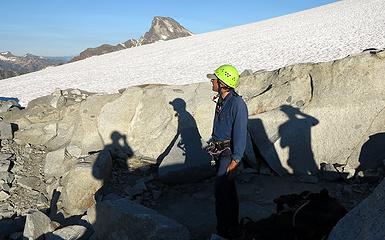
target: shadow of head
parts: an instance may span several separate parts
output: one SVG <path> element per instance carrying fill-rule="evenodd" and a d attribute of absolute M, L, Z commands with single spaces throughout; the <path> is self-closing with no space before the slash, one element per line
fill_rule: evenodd
<path fill-rule="evenodd" d="M 125 139 L 126 137 L 127 136 L 123 135 L 116 131 L 115 131 L 111 133 L 111 137 L 113 144 L 118 144 L 119 146 L 120 139 Z"/>
<path fill-rule="evenodd" d="M 300 109 L 289 105 L 283 105 L 278 108 L 288 116 L 291 118 L 295 117 L 296 115 L 301 113 Z"/>
<path fill-rule="evenodd" d="M 183 99 L 179 98 L 175 98 L 174 100 L 169 102 L 169 104 L 173 106 L 174 111 L 178 112 L 185 111 L 186 107 L 186 103 Z"/>
<path fill-rule="evenodd" d="M 355 172 L 354 177 L 361 171 L 365 172 L 367 170 L 377 170 L 377 169 L 382 167 L 385 162 L 385 150 L 384 146 L 385 140 L 385 132 L 380 132 L 382 133 L 377 133 L 370 136 L 368 140 L 362 145 L 359 157 L 359 163 L 360 163 Z"/>
<path fill-rule="evenodd" d="M 109 150 L 111 155 L 113 159 L 117 158 L 124 159 L 128 159 L 128 158 L 133 156 L 133 151 L 127 142 L 127 136 L 124 134 L 122 134 L 117 131 L 113 131 L 111 134 L 111 138 L 112 142 L 111 145 L 107 146 L 105 150 Z"/>

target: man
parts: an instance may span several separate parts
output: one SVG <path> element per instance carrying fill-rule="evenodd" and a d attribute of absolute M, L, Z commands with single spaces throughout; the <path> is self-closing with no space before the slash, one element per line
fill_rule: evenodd
<path fill-rule="evenodd" d="M 217 92 L 217 101 L 212 134 L 212 138 L 209 150 L 210 153 L 216 161 L 217 175 L 215 182 L 215 206 L 217 221 L 217 234 L 213 234 L 211 239 L 233 239 L 240 236 L 239 217 L 239 204 L 235 181 L 233 177 L 235 171 L 243 156 L 246 145 L 247 132 L 248 112 L 247 107 L 244 101 L 234 90 L 238 84 L 239 74 L 235 67 L 228 65 L 223 65 L 215 70 L 214 74 L 206 74 L 212 83 L 212 90 Z"/>

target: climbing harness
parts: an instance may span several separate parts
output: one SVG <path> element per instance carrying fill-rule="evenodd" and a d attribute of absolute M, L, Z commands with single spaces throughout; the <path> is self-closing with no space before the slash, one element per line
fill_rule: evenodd
<path fill-rule="evenodd" d="M 231 151 L 230 144 L 230 140 L 227 140 L 223 141 L 211 141 L 206 149 L 211 156 L 211 166 L 215 166 L 217 163 L 221 154 L 226 151 Z"/>

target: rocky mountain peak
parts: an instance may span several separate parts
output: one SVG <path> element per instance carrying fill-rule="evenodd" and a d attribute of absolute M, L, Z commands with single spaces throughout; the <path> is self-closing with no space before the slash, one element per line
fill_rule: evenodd
<path fill-rule="evenodd" d="M 42 59 L 45 57 L 35 55 L 28 53 L 23 56 L 24 57 L 28 59 Z"/>
<path fill-rule="evenodd" d="M 10 57 L 15 57 L 15 55 L 13 55 L 10 51 L 6 51 L 4 52 L 0 52 L 0 54 L 1 56 L 9 58 Z"/>
<path fill-rule="evenodd" d="M 144 34 L 141 38 L 137 39 L 130 39 L 122 43 L 115 45 L 104 44 L 98 47 L 92 48 L 88 48 L 72 59 L 70 62 L 81 60 L 93 56 L 100 55 L 133 47 L 135 47 L 160 41 L 164 41 L 193 35 L 193 33 L 188 30 L 181 25 L 175 20 L 169 17 L 155 16 L 152 21 L 149 31 Z"/>
<path fill-rule="evenodd" d="M 170 17 L 167 17 L 155 16 L 152 21 L 151 27 L 149 31 L 144 34 L 144 36 L 142 36 L 140 40 L 141 44 L 146 44 L 151 43 L 162 40 L 168 40 L 177 38 L 182 37 L 190 36 L 194 34 L 188 30 L 181 25 L 176 21 Z"/>

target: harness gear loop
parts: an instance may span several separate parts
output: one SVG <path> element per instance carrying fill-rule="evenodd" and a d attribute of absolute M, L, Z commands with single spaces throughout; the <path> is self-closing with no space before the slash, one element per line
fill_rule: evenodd
<path fill-rule="evenodd" d="M 224 152 L 228 150 L 232 151 L 231 150 L 230 145 L 230 140 L 227 140 L 223 141 L 211 141 L 206 149 L 210 155 L 212 159 L 211 160 L 211 166 L 215 166 L 219 159 L 219 156 Z"/>

